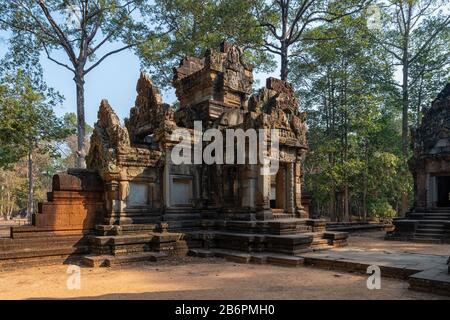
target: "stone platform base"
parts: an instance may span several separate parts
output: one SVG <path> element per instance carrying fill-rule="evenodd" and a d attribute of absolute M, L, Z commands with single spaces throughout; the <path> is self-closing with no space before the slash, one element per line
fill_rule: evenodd
<path fill-rule="evenodd" d="M 413 253 L 384 251 L 385 250 L 373 250 L 369 251 L 353 249 L 336 249 L 334 250 L 325 252 L 301 254 L 300 257 L 304 258 L 305 265 L 328 269 L 350 272 L 367 273 L 367 267 L 374 265 L 380 267 L 382 277 L 395 278 L 409 281 L 410 289 L 450 296 L 450 274 L 447 273 L 447 257 L 440 255 L 433 255 Z"/>
<path fill-rule="evenodd" d="M 360 222 L 328 222 L 326 226 L 326 231 L 335 231 L 354 232 L 387 231 L 392 231 L 394 227 L 391 223 L 382 223 Z"/>
<path fill-rule="evenodd" d="M 167 226 L 164 222 L 159 224 L 141 224 L 119 225 L 98 225 L 96 229 L 97 235 L 90 236 L 89 240 L 92 254 L 84 256 L 81 260 L 81 264 L 91 267 L 110 267 L 116 265 L 145 261 L 157 261 L 165 258 L 170 255 L 186 255 L 189 250 L 183 233 L 167 232 Z"/>
<path fill-rule="evenodd" d="M 206 250 L 208 249 L 193 249 L 189 251 L 189 255 L 203 258 L 210 257 L 217 257 L 226 259 L 226 260 L 238 263 L 272 264 L 281 266 L 294 267 L 302 266 L 305 263 L 303 258 L 290 255 L 277 254 L 273 253 L 244 253 L 237 251 L 232 250 L 214 249 Z"/>
<path fill-rule="evenodd" d="M 418 291 L 433 293 L 443 295 L 450 296 L 450 275 L 448 272 L 447 268 L 443 267 L 445 268 L 440 268 L 425 270 L 410 276 L 408 280 L 410 285 L 410 289 Z"/>
<path fill-rule="evenodd" d="M 77 263 L 82 256 L 90 252 L 89 239 L 90 231 L 74 230 L 61 230 L 56 232 L 43 228 L 30 227 L 21 227 L 13 228 L 12 237 L 0 239 L 0 270 L 6 270 L 45 265 L 68 263 Z"/>
<path fill-rule="evenodd" d="M 66 260 L 79 260 L 84 264 L 91 267 L 101 267 L 143 261 L 155 261 L 171 255 L 186 255 L 190 249 L 215 250 L 215 255 L 225 252 L 235 252 L 230 256 L 237 261 L 245 257 L 254 261 L 288 264 L 296 264 L 300 260 L 294 256 L 303 253 L 346 246 L 348 233 L 325 231 L 325 220 L 285 218 L 282 219 L 244 221 L 238 220 L 205 219 L 197 221 L 201 227 L 191 231 L 170 231 L 170 224 L 166 222 L 153 224 L 97 225 L 95 230 L 55 230 L 33 227 L 22 227 L 12 229 L 11 238 L 0 241 L 0 262 L 12 264 L 20 259 L 53 260 L 48 257 L 61 257 L 66 256 Z M 25 260 L 21 260 L 24 265 L 29 265 Z"/>
<path fill-rule="evenodd" d="M 93 268 L 98 267 L 112 267 L 112 266 L 145 261 L 150 261 L 154 262 L 159 261 L 167 257 L 167 254 L 158 252 L 143 252 L 141 253 L 116 256 L 112 255 L 86 255 L 81 258 L 81 264 L 85 266 Z"/>
<path fill-rule="evenodd" d="M 208 219 L 202 220 L 202 229 L 185 233 L 187 239 L 191 245 L 190 248 L 216 249 L 231 250 L 246 253 L 266 253 L 290 255 L 292 256 L 300 253 L 309 252 L 313 250 L 323 250 L 338 247 L 346 246 L 348 234 L 344 232 L 325 231 L 326 220 L 312 219 L 287 218 L 283 219 L 254 221 Z"/>
<path fill-rule="evenodd" d="M 407 213 L 405 218 L 397 218 L 393 220 L 394 228 L 392 231 L 388 231 L 385 239 L 387 240 L 410 241 L 422 243 L 433 243 L 437 244 L 442 243 L 450 243 L 450 213 L 449 209 L 444 209 L 439 209 L 417 210 Z"/>

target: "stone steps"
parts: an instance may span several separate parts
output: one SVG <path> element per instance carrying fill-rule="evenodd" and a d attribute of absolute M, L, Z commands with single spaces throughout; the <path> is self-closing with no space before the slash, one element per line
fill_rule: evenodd
<path fill-rule="evenodd" d="M 23 258 L 13 258 L 4 260 L 0 260 L 0 271 L 11 271 L 21 269 L 31 268 L 45 266 L 67 264 L 78 264 L 83 255 L 73 253 L 71 254 L 67 254 L 47 256 L 43 256 Z"/>
<path fill-rule="evenodd" d="M 194 220 L 198 221 L 201 220 L 202 216 L 201 213 L 166 213 L 161 220 L 167 222 L 185 220 Z"/>
<path fill-rule="evenodd" d="M 427 220 L 420 220 L 418 225 L 413 236 L 413 240 L 416 241 L 426 243 L 441 243 L 443 240 L 446 232 L 444 223 Z"/>
<path fill-rule="evenodd" d="M 109 267 L 113 266 L 147 261 L 155 262 L 167 258 L 167 254 L 159 252 L 141 252 L 139 253 L 122 255 L 118 256 L 110 255 L 86 255 L 81 258 L 81 263 L 86 266 L 91 267 Z"/>
<path fill-rule="evenodd" d="M 416 237 L 416 236 L 410 239 L 410 240 L 418 243 L 435 244 L 442 244 L 443 242 L 443 240 L 439 238 L 425 237 Z"/>
<path fill-rule="evenodd" d="M 312 251 L 316 251 L 329 250 L 334 248 L 334 246 L 332 245 L 327 244 L 323 244 L 321 245 L 313 245 L 311 246 L 312 250 Z"/>
<path fill-rule="evenodd" d="M 410 212 L 409 215 L 431 215 L 429 216 L 436 215 L 443 215 L 450 216 L 450 211 L 417 211 L 415 212 Z"/>
<path fill-rule="evenodd" d="M 430 292 L 435 294 L 439 294 L 443 295 L 450 296 L 450 276 L 445 268 L 433 268 L 411 275 L 408 279 L 409 285 L 409 289 L 424 292 Z"/>
<path fill-rule="evenodd" d="M 416 230 L 416 234 L 436 234 L 443 235 L 445 231 L 441 229 L 429 228 L 421 228 Z"/>
<path fill-rule="evenodd" d="M 116 264 L 123 264 L 149 260 L 154 262 L 155 259 L 164 257 L 169 254 L 174 255 L 185 255 L 187 251 L 187 245 L 185 240 L 183 239 L 184 235 L 180 233 L 162 232 L 147 232 L 140 233 L 106 236 L 95 236 L 91 237 L 92 254 L 83 257 L 83 263 L 91 267 L 104 266 L 110 266 Z"/>
<path fill-rule="evenodd" d="M 335 247 L 341 247 L 347 245 L 347 233 L 339 232 L 308 232 L 285 235 L 230 232 L 212 230 L 208 231 L 200 231 L 189 233 L 190 238 L 200 242 L 199 248 L 212 248 L 220 250 L 230 250 L 238 252 L 243 252 L 248 254 L 268 252 L 276 254 L 280 254 L 294 256 L 298 254 L 307 252 L 331 249 Z"/>
<path fill-rule="evenodd" d="M 444 228 L 444 224 L 442 223 L 432 223 L 424 222 L 426 223 L 420 222 L 417 228 L 418 229 L 442 229 Z"/>
<path fill-rule="evenodd" d="M 274 213 L 273 216 L 274 219 L 277 220 L 286 219 L 295 218 L 295 214 L 279 213 Z"/>
<path fill-rule="evenodd" d="M 408 218 L 422 220 L 441 220 L 445 221 L 446 220 L 450 220 L 450 212 L 449 214 L 437 213 L 410 213 L 409 215 L 408 213 Z"/>
<path fill-rule="evenodd" d="M 0 252 L 12 251 L 16 250 L 25 249 L 34 249 L 38 250 L 41 248 L 58 247 L 73 246 L 88 245 L 88 238 L 72 237 L 63 237 L 59 238 L 42 238 L 36 238 L 30 241 L 30 239 L 0 239 Z"/>
<path fill-rule="evenodd" d="M 444 234 L 438 233 L 417 233 L 417 231 L 414 235 L 414 237 L 416 237 L 421 238 L 419 237 L 425 238 L 442 239 L 443 235 Z"/>
<path fill-rule="evenodd" d="M 90 231 L 76 230 L 72 230 L 44 231 L 40 230 L 34 227 L 28 227 L 31 231 L 25 231 L 21 230 L 19 231 L 14 230 L 12 238 L 15 241 L 20 239 L 24 239 L 28 240 L 31 239 L 46 238 L 44 237 L 56 239 L 62 237 L 78 236 L 80 237 L 88 235 L 93 234 L 93 232 L 89 230 Z M 21 228 L 25 229 L 25 227 L 16 227 Z M 33 228 L 38 230 L 35 231 L 34 232 Z"/>
<path fill-rule="evenodd" d="M 96 230 L 97 235 L 102 236 L 110 236 L 115 235 L 119 232 L 122 234 L 131 234 L 141 232 L 154 232 L 157 228 L 157 224 L 126 224 L 124 225 L 97 225 Z"/>
<path fill-rule="evenodd" d="M 302 266 L 304 262 L 304 258 L 293 256 L 280 254 L 270 253 L 244 253 L 237 251 L 233 250 L 215 249 L 191 249 L 188 254 L 192 256 L 200 257 L 204 258 L 209 257 L 217 257 L 226 259 L 228 261 L 239 263 L 269 264 L 288 267 L 295 267 Z"/>
<path fill-rule="evenodd" d="M 68 246 L 66 247 L 57 247 L 35 248 L 30 248 L 22 249 L 0 252 L 0 260 L 15 259 L 29 258 L 42 257 L 63 255 L 80 254 L 85 254 L 90 252 L 89 246 Z"/>

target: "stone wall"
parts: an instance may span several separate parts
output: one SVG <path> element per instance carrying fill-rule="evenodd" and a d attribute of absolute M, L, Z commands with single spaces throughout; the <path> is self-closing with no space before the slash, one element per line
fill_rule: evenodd
<path fill-rule="evenodd" d="M 33 224 L 36 228 L 54 231 L 71 230 L 85 230 L 94 229 L 96 223 L 100 222 L 103 212 L 103 199 L 104 193 L 103 183 L 96 172 L 84 170 L 69 170 L 68 173 L 63 173 L 57 174 L 53 177 L 52 186 L 52 191 L 47 194 L 47 202 L 40 203 L 38 207 L 38 212 L 34 215 Z"/>
<path fill-rule="evenodd" d="M 420 209 L 436 207 L 436 194 L 437 190 L 435 177 L 445 175 L 450 177 L 450 85 L 449 83 L 433 102 L 431 106 L 423 110 L 423 117 L 421 125 L 417 128 L 412 130 L 412 139 L 413 157 L 410 161 L 409 164 L 414 180 L 414 207 Z"/>

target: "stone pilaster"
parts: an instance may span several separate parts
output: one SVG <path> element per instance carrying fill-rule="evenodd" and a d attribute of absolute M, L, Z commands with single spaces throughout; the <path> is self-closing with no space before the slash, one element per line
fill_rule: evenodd
<path fill-rule="evenodd" d="M 304 209 L 302 203 L 302 195 L 301 168 L 302 166 L 300 161 L 297 161 L 294 165 L 294 171 L 295 169 L 294 176 L 294 197 L 295 195 L 294 201 L 296 212 L 297 217 L 306 218 L 308 218 L 307 213 Z"/>
<path fill-rule="evenodd" d="M 258 180 L 257 173 L 257 165 L 246 165 L 241 175 L 242 179 L 242 206 L 247 208 L 254 209 L 256 205 L 256 196 L 257 178 Z"/>
<path fill-rule="evenodd" d="M 287 198 L 286 211 L 289 213 L 294 213 L 295 211 L 295 188 L 296 184 L 295 177 L 295 163 L 289 163 L 287 166 L 287 171 L 286 175 L 287 181 Z"/>
<path fill-rule="evenodd" d="M 257 181 L 256 204 L 256 218 L 259 220 L 273 219 L 273 215 L 272 211 L 270 207 L 270 189 L 271 177 L 268 175 L 264 175 L 260 173 L 260 168 L 259 165 L 257 169 L 258 177 Z"/>

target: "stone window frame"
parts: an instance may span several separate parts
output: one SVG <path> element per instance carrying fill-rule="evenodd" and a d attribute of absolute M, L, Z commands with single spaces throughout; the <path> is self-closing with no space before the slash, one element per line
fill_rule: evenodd
<path fill-rule="evenodd" d="M 171 186 L 174 182 L 174 179 L 186 179 L 190 180 L 191 184 L 191 197 L 188 204 L 173 204 L 172 201 L 172 191 L 169 185 L 169 202 L 170 206 L 168 207 L 179 208 L 191 208 L 194 206 L 195 194 L 195 176 L 193 175 L 179 174 L 170 174 L 169 178 L 169 182 Z"/>

